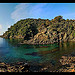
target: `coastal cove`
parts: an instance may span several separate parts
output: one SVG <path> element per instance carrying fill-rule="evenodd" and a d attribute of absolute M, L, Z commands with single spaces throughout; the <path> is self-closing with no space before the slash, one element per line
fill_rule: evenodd
<path fill-rule="evenodd" d="M 74 18 L 75 12 L 75 3 L 0 3 L 0 41 L 0 72 L 75 72 L 75 16 Z"/>
<path fill-rule="evenodd" d="M 67 55 L 73 53 L 75 53 L 75 42 L 66 42 L 58 43 L 43 45 L 33 45 L 19 44 L 17 43 L 21 40 L 16 40 L 8 39 L 0 38 L 0 61 L 2 62 L 11 64 L 12 63 L 22 62 L 26 62 L 30 64 L 31 65 L 33 65 L 31 69 L 34 70 L 34 66 L 35 66 L 35 70 L 41 69 L 40 68 L 39 66 L 43 67 L 47 67 L 48 65 L 48 69 L 46 71 L 48 72 L 53 71 L 57 69 L 59 69 L 57 68 L 61 66 L 60 60 L 59 62 L 60 58 L 64 55 Z M 38 68 L 36 66 L 37 64 Z"/>

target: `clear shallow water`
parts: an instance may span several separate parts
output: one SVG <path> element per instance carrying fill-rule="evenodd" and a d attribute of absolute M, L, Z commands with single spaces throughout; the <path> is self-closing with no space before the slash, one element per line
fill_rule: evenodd
<path fill-rule="evenodd" d="M 57 64 L 57 63 L 61 57 L 61 56 L 65 54 L 69 54 L 75 52 L 75 42 L 71 42 L 63 43 L 58 44 L 58 43 L 46 45 L 21 45 L 17 44 L 19 40 L 10 40 L 2 38 L 0 38 L 0 61 L 8 63 L 16 62 L 21 61 L 26 61 L 34 63 L 32 64 L 36 63 L 40 64 L 41 63 L 45 63 L 50 64 L 48 63 L 53 62 L 56 66 Z"/>

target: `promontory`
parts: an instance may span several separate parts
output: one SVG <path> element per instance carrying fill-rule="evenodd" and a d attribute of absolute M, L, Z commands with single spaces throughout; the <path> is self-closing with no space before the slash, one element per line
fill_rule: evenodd
<path fill-rule="evenodd" d="M 8 29 L 3 35 L 2 37 L 4 38 L 11 39 L 11 38 L 14 39 L 22 39 L 24 40 L 19 43 L 26 44 L 49 44 L 57 42 L 68 41 L 75 41 L 75 20 L 71 19 L 65 19 L 67 20 L 63 19 L 63 17 L 61 16 L 56 16 L 55 18 L 51 20 L 47 19 L 39 19 L 41 18 L 35 19 L 32 18 L 30 19 L 31 18 L 23 19 L 19 21 L 15 24 L 13 25 L 9 28 Z"/>

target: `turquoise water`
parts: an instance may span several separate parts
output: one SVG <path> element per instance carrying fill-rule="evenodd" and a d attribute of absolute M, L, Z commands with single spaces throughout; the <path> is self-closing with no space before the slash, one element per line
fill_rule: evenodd
<path fill-rule="evenodd" d="M 2 38 L 0 38 L 0 61 L 8 63 L 16 62 L 21 61 L 26 61 L 34 63 L 38 63 L 38 64 L 42 63 L 46 63 L 46 62 L 50 63 L 51 61 L 56 62 L 58 62 L 62 55 L 67 54 L 69 54 L 75 52 L 75 42 L 71 42 L 63 43 L 58 44 L 58 43 L 46 45 L 21 45 L 17 44 L 19 40 L 10 40 Z"/>

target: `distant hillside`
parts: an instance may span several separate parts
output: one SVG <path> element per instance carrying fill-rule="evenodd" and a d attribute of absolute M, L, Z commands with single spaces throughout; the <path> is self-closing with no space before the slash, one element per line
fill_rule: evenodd
<path fill-rule="evenodd" d="M 15 38 L 19 39 L 23 39 L 22 43 L 29 44 L 48 44 L 56 42 L 69 41 L 69 40 L 71 41 L 75 41 L 75 20 L 70 20 L 68 19 L 66 20 L 62 18 L 64 17 L 60 16 L 56 16 L 55 18 L 51 20 L 47 19 L 39 19 L 41 18 L 37 19 L 28 19 L 30 18 L 22 20 L 19 21 L 15 24 L 9 28 L 8 27 L 8 31 L 6 31 L 3 35 L 3 37 L 8 39 L 11 38 L 15 39 Z"/>

